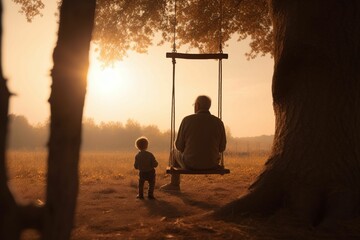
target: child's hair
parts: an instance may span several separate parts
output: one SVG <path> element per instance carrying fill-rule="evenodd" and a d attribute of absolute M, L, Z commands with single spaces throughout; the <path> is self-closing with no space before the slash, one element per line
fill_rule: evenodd
<path fill-rule="evenodd" d="M 146 150 L 148 146 L 148 140 L 147 138 L 142 136 L 143 137 L 138 137 L 140 138 L 136 139 L 135 144 L 136 148 L 140 150 Z"/>

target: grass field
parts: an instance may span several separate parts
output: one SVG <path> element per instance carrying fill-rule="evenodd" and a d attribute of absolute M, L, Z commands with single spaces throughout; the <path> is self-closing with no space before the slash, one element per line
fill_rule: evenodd
<path fill-rule="evenodd" d="M 76 224 L 73 232 L 72 239 L 213 239 L 320 239 L 310 229 L 300 230 L 295 227 L 278 227 L 286 224 L 275 217 L 270 220 L 249 218 L 240 223 L 232 223 L 196 217 L 216 209 L 245 193 L 248 187 L 260 172 L 266 159 L 265 155 L 250 154 L 250 156 L 226 156 L 225 161 L 226 167 L 231 169 L 231 174 L 225 175 L 190 175 L 182 176 L 181 193 L 171 194 L 159 190 L 160 186 L 169 182 L 169 176 L 165 174 L 169 154 L 165 153 L 154 152 L 159 164 L 157 171 L 157 180 L 155 192 L 156 200 L 136 200 L 138 172 L 133 167 L 135 152 L 83 152 L 81 156 L 80 169 L 80 189 L 76 217 Z M 9 184 L 18 202 L 45 202 L 46 160 L 46 152 L 8 152 Z M 22 239 L 38 239 L 38 234 L 28 230 L 23 235 Z"/>
<path fill-rule="evenodd" d="M 137 186 L 138 172 L 133 167 L 135 152 L 84 152 L 81 154 L 80 167 L 80 180 L 81 184 L 80 188 L 90 186 L 95 189 L 102 188 L 107 185 L 115 190 L 125 186 L 131 186 L 135 191 Z M 46 152 L 36 151 L 32 152 L 24 151 L 13 151 L 8 153 L 8 172 L 10 181 L 10 185 L 18 201 L 25 202 L 39 200 L 43 201 L 45 193 L 46 169 Z M 187 193 L 187 187 L 204 186 L 211 188 L 212 186 L 223 185 L 223 187 L 231 187 L 231 189 L 246 188 L 249 184 L 256 176 L 263 166 L 266 156 L 259 156 L 255 154 L 250 156 L 237 156 L 239 157 L 226 156 L 225 161 L 226 167 L 231 169 L 231 174 L 222 176 L 220 175 L 187 175 L 182 178 L 183 190 Z M 165 170 L 168 164 L 168 153 L 162 152 L 154 152 L 160 166 L 156 169 L 157 175 L 157 188 L 169 181 L 169 176 L 165 174 Z"/>

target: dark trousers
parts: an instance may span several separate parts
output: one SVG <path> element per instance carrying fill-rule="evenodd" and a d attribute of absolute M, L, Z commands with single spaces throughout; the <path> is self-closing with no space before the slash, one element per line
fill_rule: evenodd
<path fill-rule="evenodd" d="M 152 196 L 154 195 L 155 181 L 156 176 L 155 171 L 155 169 L 152 170 L 147 172 L 144 172 L 140 171 L 139 174 L 139 192 L 139 196 L 143 196 L 144 184 L 147 181 L 149 184 L 148 192 L 148 196 Z"/>

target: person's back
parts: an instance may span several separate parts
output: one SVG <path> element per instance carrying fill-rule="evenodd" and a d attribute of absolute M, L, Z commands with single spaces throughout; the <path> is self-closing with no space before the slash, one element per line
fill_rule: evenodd
<path fill-rule="evenodd" d="M 192 170 L 203 170 L 214 169 L 219 167 L 220 154 L 226 149 L 226 135 L 223 122 L 218 118 L 210 114 L 209 110 L 211 105 L 211 99 L 206 96 L 202 95 L 198 96 L 194 104 L 194 110 L 195 114 L 190 115 L 184 118 L 181 123 L 175 143 L 176 149 L 179 151 L 174 151 L 171 156 L 175 161 L 174 165 L 186 168 Z M 175 173 L 171 175 L 171 183 L 162 186 L 161 189 L 167 191 L 180 191 L 180 175 Z"/>
<path fill-rule="evenodd" d="M 135 159 L 135 161 L 134 165 L 135 169 L 137 169 L 142 172 L 147 172 L 152 171 L 156 166 L 157 168 L 157 163 L 154 156 L 151 152 L 145 150 L 141 150 L 136 154 Z"/>
<path fill-rule="evenodd" d="M 180 127 L 178 136 L 175 144 L 177 149 L 183 153 L 183 161 L 187 168 L 192 169 L 213 169 L 219 166 L 220 155 L 218 154 L 225 150 L 226 142 L 225 130 L 222 121 L 218 118 L 210 114 L 209 110 L 199 110 L 197 113 L 190 115 L 184 118 Z"/>

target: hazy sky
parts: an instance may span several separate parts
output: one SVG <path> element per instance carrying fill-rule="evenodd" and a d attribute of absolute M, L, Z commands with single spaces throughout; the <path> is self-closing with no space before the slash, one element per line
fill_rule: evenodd
<path fill-rule="evenodd" d="M 118 121 L 124 123 L 129 119 L 133 119 L 144 125 L 155 124 L 162 130 L 170 129 L 170 121 L 172 68 L 171 59 L 165 58 L 165 53 L 171 50 L 171 43 L 160 47 L 155 46 L 150 48 L 147 54 L 139 54 L 130 52 L 128 57 L 111 68 L 102 70 L 94 52 L 91 50 L 91 64 L 88 77 L 88 86 L 84 114 L 85 118 L 93 118 L 95 122 L 108 121 Z M 28 23 L 23 15 L 18 13 L 19 7 L 10 0 L 4 0 L 3 54 L 4 74 L 8 81 L 9 89 L 17 95 L 12 97 L 10 103 L 10 113 L 26 116 L 31 124 L 41 123 L 49 118 L 50 108 L 47 100 L 50 94 L 52 59 L 52 54 L 56 39 L 57 26 L 55 14 L 56 10 L 55 0 L 48 0 L 42 17 L 37 17 L 32 23 Z M 223 60 L 223 121 L 231 130 L 233 136 L 242 137 L 274 133 L 274 115 L 272 107 L 271 88 L 271 82 L 273 67 L 273 60 L 269 56 L 259 57 L 248 62 L 244 54 L 248 49 L 247 44 L 240 44 L 234 40 L 223 51 L 229 54 L 229 60 Z M 178 59 L 176 67 L 176 125 L 178 126 L 183 116 L 193 113 L 193 108 L 192 104 L 197 95 L 202 94 L 210 96 L 213 100 L 213 105 L 210 110 L 215 116 L 217 112 L 217 86 L 218 63 L 214 60 L 182 60 Z"/>

